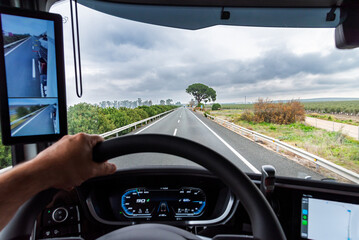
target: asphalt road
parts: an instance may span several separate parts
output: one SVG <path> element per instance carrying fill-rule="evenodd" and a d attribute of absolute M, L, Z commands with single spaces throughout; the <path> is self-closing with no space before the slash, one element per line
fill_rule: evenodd
<path fill-rule="evenodd" d="M 41 97 L 41 93 L 40 84 L 39 74 L 37 64 L 37 57 L 38 59 L 37 51 L 39 51 L 40 43 L 35 37 L 29 37 L 28 39 L 22 42 L 13 48 L 5 54 L 5 61 L 7 82 L 8 92 L 8 97 Z"/>
<path fill-rule="evenodd" d="M 215 123 L 199 114 L 194 113 L 186 108 L 181 108 L 149 125 L 145 126 L 130 134 L 141 134 L 156 133 L 172 135 L 190 139 L 206 146 L 218 152 L 234 163 L 238 167 L 246 172 L 252 172 L 259 173 L 262 165 L 271 164 L 277 169 L 277 175 L 303 178 L 310 175 L 314 179 L 322 179 L 323 176 L 280 155 L 272 151 L 268 150 L 257 144 Z M 117 158 L 110 160 L 120 168 L 128 168 L 137 166 L 154 165 L 181 165 L 192 166 L 196 164 L 185 159 L 164 154 L 144 153 L 140 153 Z"/>
<path fill-rule="evenodd" d="M 54 106 L 53 105 L 49 105 L 38 113 L 20 125 L 13 129 L 11 135 L 14 136 L 22 136 L 37 135 L 54 134 L 55 132 L 52 118 L 51 116 L 54 110 Z"/>

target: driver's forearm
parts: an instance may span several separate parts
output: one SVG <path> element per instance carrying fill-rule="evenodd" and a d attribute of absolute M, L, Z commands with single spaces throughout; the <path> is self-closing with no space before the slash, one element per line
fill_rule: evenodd
<path fill-rule="evenodd" d="M 39 192 L 48 188 L 51 186 L 50 180 L 47 172 L 45 166 L 41 165 L 36 159 L 31 161 L 27 162 L 15 167 L 11 170 L 0 175 L 0 230 L 4 228 L 14 215 L 19 207 L 26 201 Z"/>

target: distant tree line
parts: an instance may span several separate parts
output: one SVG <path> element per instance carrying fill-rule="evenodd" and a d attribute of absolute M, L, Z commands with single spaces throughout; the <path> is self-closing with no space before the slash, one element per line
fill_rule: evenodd
<path fill-rule="evenodd" d="M 30 36 L 29 34 L 12 34 L 3 36 L 4 41 L 4 45 L 6 45 L 19 40 L 22 39 L 26 38 Z"/>
<path fill-rule="evenodd" d="M 303 103 L 306 111 L 313 112 L 321 113 L 344 114 L 358 115 L 359 113 L 359 101 L 330 101 L 326 102 L 307 102 Z"/>
<path fill-rule="evenodd" d="M 312 102 L 301 102 L 304 107 L 305 111 L 310 112 L 323 113 L 338 114 L 359 115 L 359 101 L 355 100 L 351 101 L 334 101 Z M 251 109 L 251 111 L 254 107 L 254 104 L 223 104 L 221 109 Z"/>
<path fill-rule="evenodd" d="M 142 106 L 152 106 L 153 104 L 152 100 L 146 100 L 144 101 L 140 98 L 136 99 L 138 100 L 132 101 L 128 100 L 118 101 L 103 101 L 98 104 L 101 108 L 105 108 L 109 107 L 120 108 L 124 107 L 125 108 L 131 108 L 133 109 Z M 169 99 L 165 100 L 160 100 L 160 105 L 173 105 L 173 101 L 172 99 Z M 176 102 L 175 106 L 176 105 L 181 105 L 181 102 Z"/>
<path fill-rule="evenodd" d="M 16 109 L 17 118 L 20 118 L 27 115 L 40 109 L 48 105 L 34 105 L 29 107 L 21 106 Z"/>

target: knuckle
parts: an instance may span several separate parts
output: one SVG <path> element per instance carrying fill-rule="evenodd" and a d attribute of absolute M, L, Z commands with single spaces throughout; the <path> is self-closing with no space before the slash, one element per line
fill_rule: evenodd
<path fill-rule="evenodd" d="M 86 139 L 87 135 L 84 133 L 79 133 L 75 135 L 75 136 L 78 141 L 84 141 Z"/>

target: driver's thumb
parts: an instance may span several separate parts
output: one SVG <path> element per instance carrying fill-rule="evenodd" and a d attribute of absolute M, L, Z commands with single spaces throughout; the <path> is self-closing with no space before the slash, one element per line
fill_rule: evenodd
<path fill-rule="evenodd" d="M 104 162 L 105 163 L 101 163 L 99 167 L 100 168 L 98 172 L 97 176 L 100 176 L 112 174 L 116 171 L 116 165 L 112 163 Z"/>

